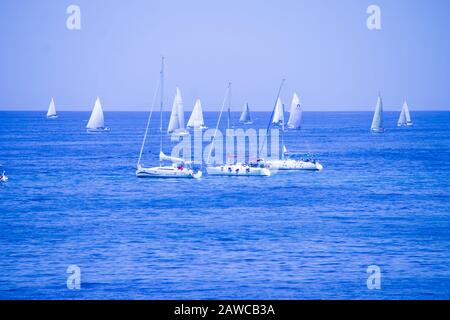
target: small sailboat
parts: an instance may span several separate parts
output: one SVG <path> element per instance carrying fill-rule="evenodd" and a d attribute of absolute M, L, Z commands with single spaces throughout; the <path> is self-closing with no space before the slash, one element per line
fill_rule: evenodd
<path fill-rule="evenodd" d="M 231 127 L 230 110 L 231 83 L 229 83 L 227 88 L 218 120 L 215 130 L 208 156 L 206 162 L 206 168 L 208 175 L 217 176 L 271 176 L 271 171 L 258 163 L 252 164 L 254 163 L 241 163 L 218 165 L 211 165 L 209 159 L 210 161 L 211 154 L 214 149 L 214 145 L 223 112 L 227 101 L 229 102 L 228 113 L 228 130 Z"/>
<path fill-rule="evenodd" d="M 0 174 L 0 182 L 7 182 L 9 179 L 6 174 L 4 170 L 1 176 Z"/>
<path fill-rule="evenodd" d="M 406 100 L 405 100 L 403 105 L 399 119 L 397 124 L 399 127 L 406 126 L 412 126 L 413 124 L 411 120 L 409 108 Z"/>
<path fill-rule="evenodd" d="M 203 175 L 201 171 L 195 171 L 190 168 L 192 163 L 183 159 L 177 157 L 167 156 L 163 151 L 163 116 L 162 118 L 163 110 L 163 94 L 164 72 L 164 57 L 162 58 L 159 85 L 157 91 L 159 87 L 161 92 L 160 109 L 160 150 L 159 157 L 160 165 L 156 167 L 145 167 L 141 165 L 141 160 L 153 112 L 153 107 L 155 103 L 152 104 L 152 108 L 150 112 L 138 160 L 137 164 L 136 175 L 139 178 L 199 178 Z M 170 162 L 172 165 L 163 165 L 163 162 Z"/>
<path fill-rule="evenodd" d="M 46 115 L 48 119 L 54 119 L 58 117 L 56 111 L 55 102 L 54 104 L 54 99 L 52 98 L 50 103 L 49 106 L 48 110 L 47 115 Z"/>
<path fill-rule="evenodd" d="M 382 99 L 380 94 L 379 94 L 372 122 L 371 128 L 371 132 L 376 133 L 380 133 L 384 132 L 383 119 L 383 104 Z"/>
<path fill-rule="evenodd" d="M 278 97 L 276 105 L 275 110 L 273 115 L 272 124 L 276 126 L 284 126 L 284 106 L 282 102 L 280 97 Z"/>
<path fill-rule="evenodd" d="M 110 131 L 110 129 L 105 127 L 104 122 L 104 115 L 103 111 L 99 97 L 97 97 L 94 107 L 89 120 L 86 127 L 88 133 L 101 132 Z"/>
<path fill-rule="evenodd" d="M 200 129 L 207 129 L 207 128 L 204 123 L 202 106 L 201 103 L 200 99 L 197 99 L 194 106 L 192 113 L 187 124 L 188 129 L 189 128 Z"/>
<path fill-rule="evenodd" d="M 249 125 L 253 123 L 251 117 L 250 112 L 249 105 L 247 102 L 244 107 L 244 109 L 242 113 L 239 121 L 245 125 Z"/>
<path fill-rule="evenodd" d="M 182 98 L 179 88 L 176 88 L 176 95 L 174 99 L 172 110 L 170 118 L 167 132 L 173 136 L 181 137 L 182 136 L 188 136 L 189 132 L 185 129 L 184 116 L 184 110 Z"/>
<path fill-rule="evenodd" d="M 290 114 L 290 115 L 287 126 L 288 126 L 288 129 L 294 129 L 299 130 L 301 127 L 302 113 L 302 109 L 298 95 L 294 93 L 291 105 Z"/>

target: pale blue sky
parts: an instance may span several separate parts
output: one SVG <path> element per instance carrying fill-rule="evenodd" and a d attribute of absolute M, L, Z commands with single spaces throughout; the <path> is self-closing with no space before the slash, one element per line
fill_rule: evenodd
<path fill-rule="evenodd" d="M 400 110 L 404 96 L 408 98 L 411 109 L 431 110 L 450 109 L 450 18 L 450 0 L 398 0 L 319 0 L 265 0 L 191 1 L 173 0 L 158 1 L 146 0 L 35 0 L 1 0 L 0 8 L 0 110 L 45 110 L 53 95 L 59 110 L 90 110 L 97 95 L 101 97 L 105 110 L 148 110 L 157 78 L 161 54 L 166 55 L 166 110 L 170 109 L 176 85 L 181 87 L 186 109 L 191 111 L 195 98 L 200 97 L 205 110 L 218 110 L 228 81 L 233 81 L 233 104 L 238 110 L 247 100 L 254 110 L 270 110 L 281 78 L 288 79 L 283 95 L 285 103 L 289 103 L 294 90 L 298 92 L 306 110 L 373 110 L 377 93 L 380 89 L 387 109 Z M 382 31 L 369 31 L 366 26 L 366 9 L 371 4 L 380 5 L 382 12 Z M 69 31 L 66 27 L 66 9 L 71 3 L 81 6 L 81 31 Z"/>

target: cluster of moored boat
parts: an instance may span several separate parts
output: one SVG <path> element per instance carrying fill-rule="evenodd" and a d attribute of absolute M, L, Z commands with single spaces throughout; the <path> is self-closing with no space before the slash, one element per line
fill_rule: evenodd
<path fill-rule="evenodd" d="M 385 130 L 384 126 L 383 113 L 383 103 L 380 93 L 377 100 L 377 101 L 373 118 L 371 128 L 372 133 L 383 133 Z M 398 127 L 409 127 L 413 125 L 410 114 L 409 108 L 406 99 L 403 104 L 397 124 Z"/>
<path fill-rule="evenodd" d="M 210 159 L 224 110 L 228 102 L 228 129 L 231 129 L 231 97 L 231 84 L 229 82 L 218 119 L 210 150 L 206 162 L 206 172 L 212 176 L 271 176 L 274 171 L 281 170 L 311 170 L 318 171 L 323 169 L 322 165 L 312 157 L 295 158 L 296 154 L 288 153 L 285 145 L 283 145 L 282 159 L 274 160 L 259 159 L 243 163 L 236 163 L 219 165 L 211 164 Z M 169 178 L 200 178 L 203 174 L 201 169 L 194 169 L 192 161 L 166 155 L 163 151 L 163 125 L 162 121 L 163 103 L 163 96 L 164 70 L 164 58 L 161 63 L 160 80 L 157 90 L 161 92 L 160 107 L 160 141 L 159 166 L 146 167 L 141 164 L 142 156 L 153 111 L 153 106 L 150 112 L 137 164 L 136 177 Z M 188 128 L 205 129 L 201 104 L 199 98 L 196 102 L 187 126 L 184 125 L 184 108 L 180 89 L 177 88 L 167 131 L 173 137 L 180 137 L 189 135 Z M 279 90 L 267 131 L 268 134 L 271 126 L 279 126 L 283 135 L 285 130 L 284 107 L 280 95 L 284 79 Z M 290 115 L 287 125 L 288 129 L 300 129 L 302 110 L 298 96 L 294 93 L 290 111 Z M 243 124 L 252 124 L 249 106 L 246 102 L 239 121 Z"/>

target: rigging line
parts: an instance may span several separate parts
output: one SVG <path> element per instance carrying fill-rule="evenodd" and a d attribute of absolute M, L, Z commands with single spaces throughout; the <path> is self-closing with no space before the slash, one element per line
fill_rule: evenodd
<path fill-rule="evenodd" d="M 149 115 L 145 132 L 143 140 L 141 147 L 139 156 L 137 166 L 139 166 L 141 161 L 142 156 L 146 141 L 151 120 L 153 111 L 156 103 L 157 94 L 159 90 L 160 84 L 160 80 L 158 77 L 156 88 L 153 97 L 153 99 L 150 112 Z"/>
<path fill-rule="evenodd" d="M 163 97 L 164 91 L 164 56 L 162 56 L 161 62 L 160 81 L 161 90 L 160 111 L 160 154 L 162 153 L 163 143 L 163 101 L 164 95 Z M 160 158 L 160 166 L 162 166 L 161 156 Z"/>
<path fill-rule="evenodd" d="M 266 134 L 264 137 L 264 139 L 259 151 L 260 154 L 266 142 L 267 137 L 271 126 L 275 111 L 278 100 L 278 99 L 280 96 L 282 88 L 286 80 L 284 79 L 283 78 L 279 88 L 276 100 L 275 101 L 274 107 L 272 111 L 269 123 L 266 130 Z"/>
<path fill-rule="evenodd" d="M 209 161 L 212 151 L 213 150 L 216 137 L 220 123 L 223 112 L 231 89 L 231 82 L 229 82 L 227 87 L 224 99 L 222 105 L 218 120 L 215 130 L 215 132 L 211 143 L 211 147 L 209 151 L 206 163 L 207 166 L 209 163 Z"/>

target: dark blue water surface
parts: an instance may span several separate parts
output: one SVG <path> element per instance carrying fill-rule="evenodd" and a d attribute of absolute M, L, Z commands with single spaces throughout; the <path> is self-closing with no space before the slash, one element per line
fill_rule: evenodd
<path fill-rule="evenodd" d="M 414 128 L 396 129 L 397 113 L 385 113 L 386 134 L 377 135 L 369 134 L 372 113 L 305 113 L 303 131 L 287 134 L 288 149 L 315 153 L 325 167 L 324 171 L 274 175 L 269 178 L 221 178 L 204 176 L 201 180 L 164 180 L 136 179 L 134 171 L 147 118 L 146 113 L 106 113 L 106 121 L 112 132 L 105 134 L 87 134 L 84 129 L 88 113 L 61 113 L 58 119 L 49 121 L 42 113 L 0 112 L 0 162 L 7 171 L 11 181 L 0 185 L 0 299 L 104 299 L 109 298 L 144 299 L 255 299 L 399 299 L 410 298 L 427 299 L 450 298 L 450 112 L 413 112 Z M 146 164 L 157 164 L 159 145 L 155 131 L 158 127 L 156 119 L 152 124 L 152 134 L 144 156 Z M 366 285 L 368 266 L 375 264 L 382 269 L 382 290 L 369 290 Z M 66 285 L 68 266 L 74 264 L 81 268 L 81 290 L 69 290 Z M 269 113 L 255 113 L 255 128 L 265 128 Z M 206 124 L 213 128 L 218 113 L 205 113 Z"/>

